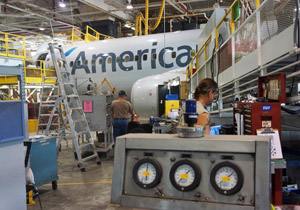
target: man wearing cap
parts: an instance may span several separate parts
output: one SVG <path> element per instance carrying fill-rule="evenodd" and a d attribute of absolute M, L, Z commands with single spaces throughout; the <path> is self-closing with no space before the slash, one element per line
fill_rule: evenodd
<path fill-rule="evenodd" d="M 130 102 L 126 101 L 126 93 L 124 90 L 120 90 L 119 93 L 119 99 L 112 102 L 111 109 L 113 121 L 113 127 L 114 143 L 116 143 L 116 137 L 123 135 L 127 133 L 128 123 L 128 118 L 130 114 L 131 116 L 131 121 L 133 121 L 134 117 L 134 113 L 133 108 Z"/>

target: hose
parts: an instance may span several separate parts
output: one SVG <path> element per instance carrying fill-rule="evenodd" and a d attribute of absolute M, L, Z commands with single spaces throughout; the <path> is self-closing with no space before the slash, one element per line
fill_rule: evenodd
<path fill-rule="evenodd" d="M 145 26 L 145 30 L 144 34 L 147 35 L 148 35 L 148 26 L 149 12 L 149 0 L 145 0 L 145 23 L 144 21 Z"/>
<path fill-rule="evenodd" d="M 152 27 L 150 27 L 150 31 L 153 31 L 158 27 L 162 17 L 165 5 L 165 0 L 162 0 L 161 6 L 158 18 L 154 26 Z"/>
<path fill-rule="evenodd" d="M 135 36 L 138 36 L 139 26 L 139 15 L 136 16 L 135 29 Z"/>
<path fill-rule="evenodd" d="M 142 35 L 142 20 L 145 26 L 144 34 L 147 35 L 148 35 L 148 30 L 153 31 L 159 26 L 164 10 L 165 4 L 165 0 L 162 0 L 161 6 L 158 18 L 156 22 L 153 27 L 149 27 L 149 23 L 148 25 L 149 19 L 149 0 L 146 0 L 145 3 L 145 18 L 141 12 L 138 13 L 136 17 L 135 30 L 135 36 Z"/>

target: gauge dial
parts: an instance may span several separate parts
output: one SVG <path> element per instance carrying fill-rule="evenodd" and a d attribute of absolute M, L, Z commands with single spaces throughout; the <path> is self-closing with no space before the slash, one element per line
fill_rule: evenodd
<path fill-rule="evenodd" d="M 199 168 L 196 164 L 191 161 L 187 160 L 180 160 L 173 165 L 170 172 L 170 180 L 173 186 L 177 189 L 181 191 L 190 191 L 194 189 L 199 185 L 201 177 L 201 173 Z"/>
<path fill-rule="evenodd" d="M 160 181 L 162 174 L 162 170 L 160 164 L 155 160 L 147 158 L 146 158 L 139 160 L 135 165 L 133 169 L 133 178 L 136 184 L 141 187 L 144 188 L 151 188 L 156 186 Z"/>
<path fill-rule="evenodd" d="M 228 162 L 221 162 L 214 167 L 211 173 L 210 178 L 211 183 L 214 189 L 218 192 L 225 195 L 232 195 L 238 192 L 241 188 L 243 184 L 243 175 L 239 167 L 232 163 Z"/>

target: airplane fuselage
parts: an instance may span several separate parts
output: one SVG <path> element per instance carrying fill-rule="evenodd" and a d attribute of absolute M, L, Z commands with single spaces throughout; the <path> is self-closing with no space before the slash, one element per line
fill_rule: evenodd
<path fill-rule="evenodd" d="M 162 73 L 187 66 L 191 60 L 194 54 L 198 49 L 197 43 L 201 30 L 193 30 L 143 36 L 104 40 L 69 46 L 64 48 L 67 61 L 77 82 L 79 93 L 85 92 L 89 77 L 98 84 L 105 78 L 118 90 L 125 90 L 130 95 L 131 88 L 134 82 L 141 78 L 148 76 Z M 109 89 L 105 87 L 103 89 Z"/>

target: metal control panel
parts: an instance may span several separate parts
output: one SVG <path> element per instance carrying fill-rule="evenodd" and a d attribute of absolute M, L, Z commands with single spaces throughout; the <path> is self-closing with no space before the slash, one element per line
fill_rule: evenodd
<path fill-rule="evenodd" d="M 161 134 L 128 134 L 117 139 L 114 168 L 111 202 L 123 206 L 152 209 L 220 209 L 224 210 L 241 209 L 270 209 L 270 146 L 268 138 L 255 136 L 214 136 L 208 136 L 201 138 L 180 139 L 177 135 Z"/>

